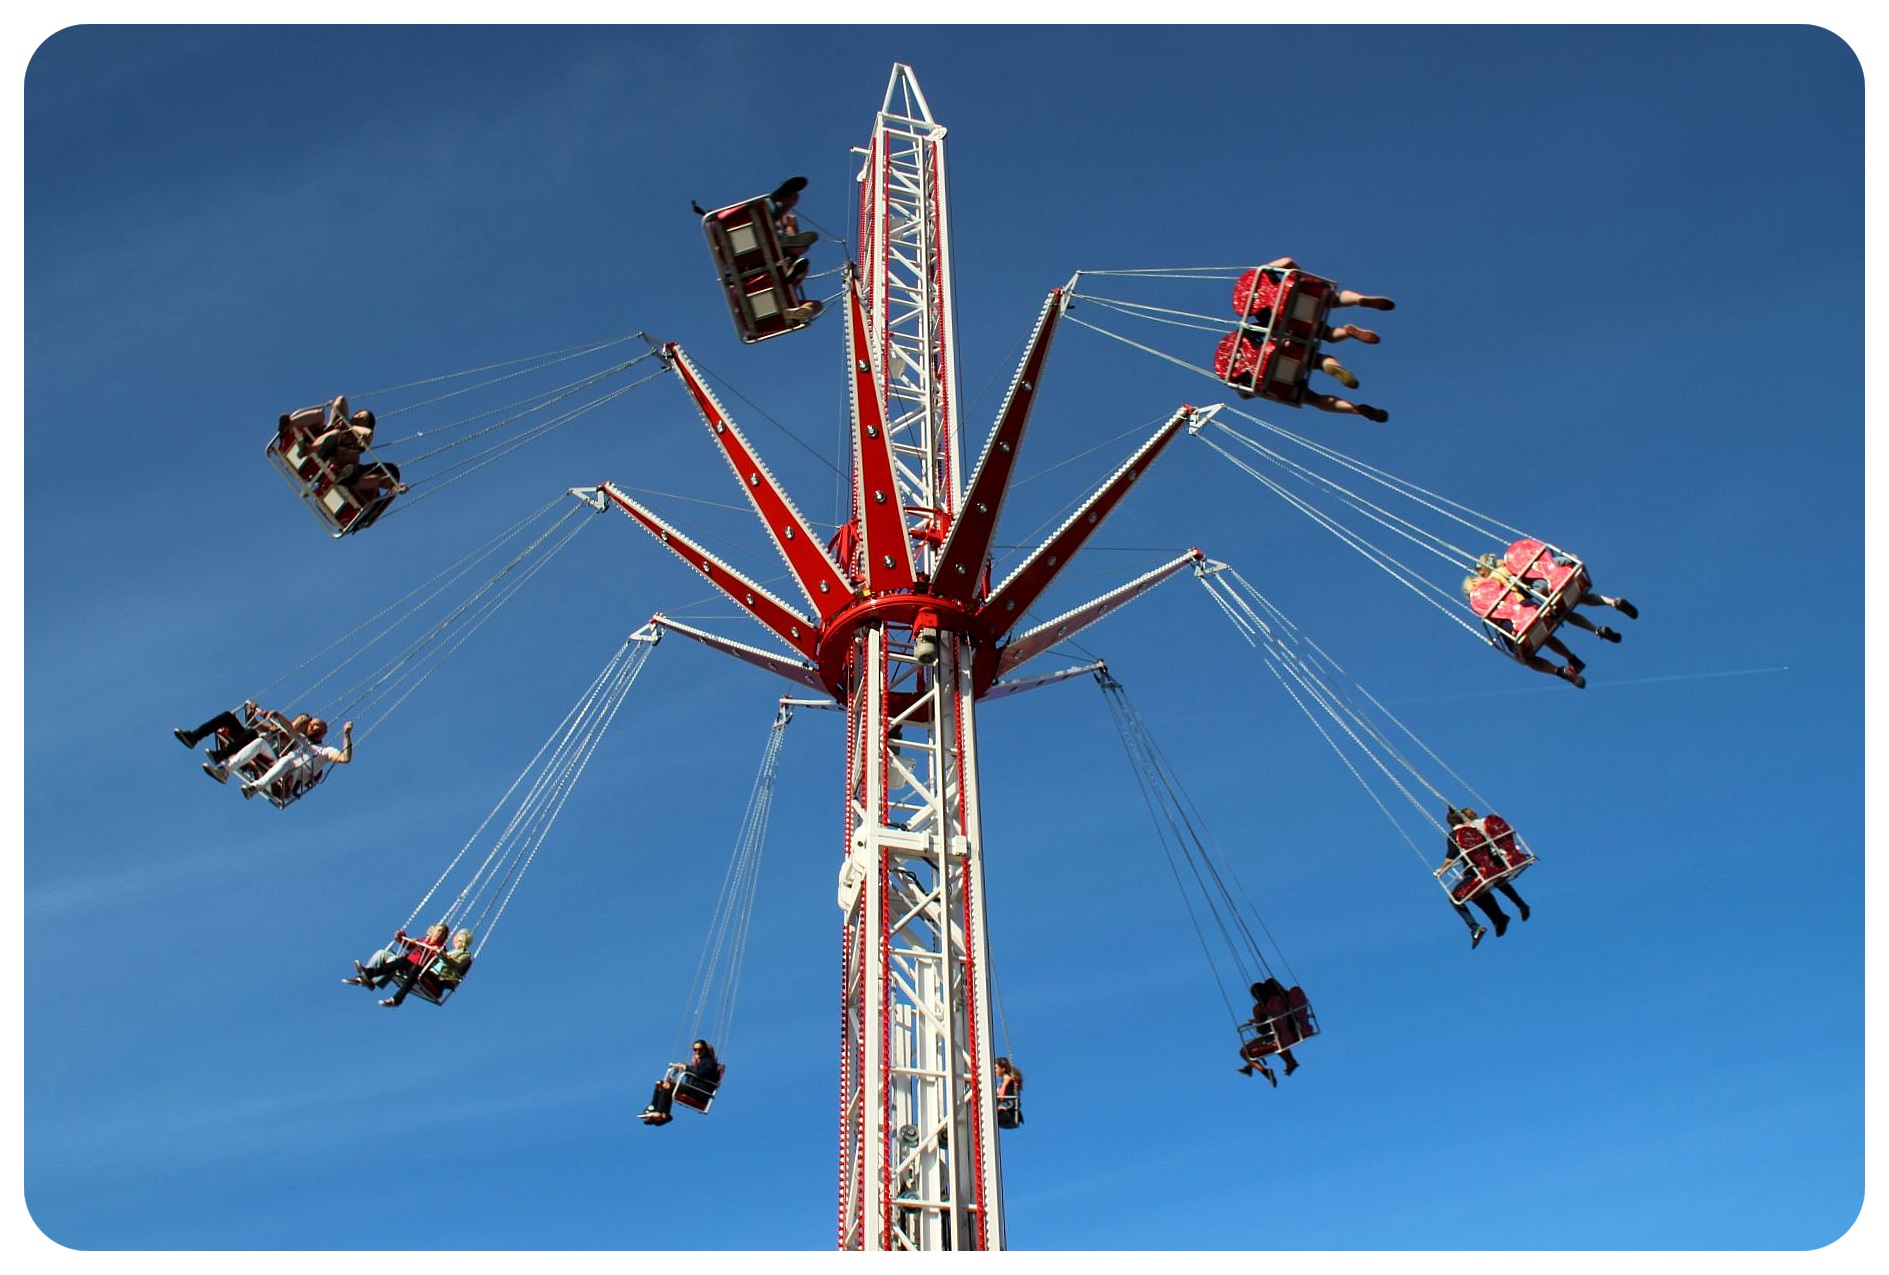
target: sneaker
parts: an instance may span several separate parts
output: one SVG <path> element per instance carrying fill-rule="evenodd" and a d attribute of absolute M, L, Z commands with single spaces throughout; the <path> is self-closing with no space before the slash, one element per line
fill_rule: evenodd
<path fill-rule="evenodd" d="M 1385 311 L 1389 311 L 1395 309 L 1395 303 L 1390 298 L 1375 296 L 1360 297 L 1357 303 L 1361 307 Z"/>
<path fill-rule="evenodd" d="M 1638 619 L 1638 609 L 1630 602 L 1623 598 L 1615 599 L 1614 607 L 1629 619 Z"/>
<path fill-rule="evenodd" d="M 1299 1065 L 1296 1059 L 1290 1057 L 1285 1060 L 1284 1074 L 1289 1076 L 1298 1069 Z"/>
<path fill-rule="evenodd" d="M 1478 923 L 1472 931 L 1472 940 L 1471 945 L 1473 951 L 1487 932 L 1486 928 Z"/>
<path fill-rule="evenodd" d="M 1262 1065 L 1258 1069 L 1272 1087 L 1277 1088 L 1277 1078 L 1274 1072 L 1270 1069 Z"/>
<path fill-rule="evenodd" d="M 1495 918 L 1495 933 L 1498 938 L 1502 937 L 1506 933 L 1510 920 L 1506 914 Z"/>
<path fill-rule="evenodd" d="M 173 734 L 186 748 L 195 749 L 199 740 L 189 732 L 181 728 L 174 728 Z"/>
<path fill-rule="evenodd" d="M 1360 383 L 1356 376 L 1334 359 L 1326 358 L 1321 365 L 1321 369 L 1338 381 L 1348 389 L 1356 389 Z"/>
<path fill-rule="evenodd" d="M 357 977 L 362 981 L 363 985 L 367 985 L 368 979 L 368 972 L 361 962 L 356 959 L 353 963 Z"/>
<path fill-rule="evenodd" d="M 1604 626 L 1597 629 L 1597 635 L 1601 640 L 1618 644 L 1621 640 L 1621 635 L 1610 628 Z"/>
<path fill-rule="evenodd" d="M 256 788 L 251 784 L 246 783 L 241 786 L 242 797 L 246 800 L 253 798 L 256 794 Z"/>
<path fill-rule="evenodd" d="M 209 762 L 205 762 L 202 767 L 204 772 L 219 783 L 226 783 L 228 776 L 228 770 L 220 764 Z"/>
<path fill-rule="evenodd" d="M 358 986 L 364 986 L 366 985 L 363 979 L 359 977 L 346 977 L 341 980 L 344 984 Z"/>
<path fill-rule="evenodd" d="M 1376 423 L 1385 423 L 1389 420 L 1388 412 L 1383 409 L 1364 404 L 1357 404 L 1357 413 L 1366 419 Z"/>
<path fill-rule="evenodd" d="M 1519 903 L 1518 907 L 1520 919 L 1525 922 L 1530 918 L 1530 908 L 1524 903 Z"/>
<path fill-rule="evenodd" d="M 379 1004 L 384 1007 L 398 1008 L 398 1001 L 390 997 L 380 1001 Z"/>

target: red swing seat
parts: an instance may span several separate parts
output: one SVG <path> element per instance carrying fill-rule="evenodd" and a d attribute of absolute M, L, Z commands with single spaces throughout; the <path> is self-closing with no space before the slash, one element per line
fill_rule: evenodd
<path fill-rule="evenodd" d="M 1234 307 L 1244 324 L 1270 335 L 1304 342 L 1316 347 L 1323 337 L 1335 290 L 1334 282 L 1296 270 L 1254 266 L 1239 278 L 1233 294 Z"/>
<path fill-rule="evenodd" d="M 1267 338 L 1255 339 L 1251 329 L 1242 329 L 1224 336 L 1215 351 L 1214 369 L 1216 376 L 1244 398 L 1263 398 L 1291 406 L 1301 406 L 1314 360 L 1315 347 L 1296 340 Z"/>
<path fill-rule="evenodd" d="M 1513 545 L 1502 566 L 1514 576 L 1514 582 L 1493 574 L 1478 581 L 1467 594 L 1468 605 L 1483 622 L 1485 632 L 1496 645 L 1517 656 L 1534 654 L 1558 628 L 1590 586 L 1584 564 L 1563 554 L 1560 562 L 1555 561 L 1555 550 L 1538 542 L 1517 542 L 1541 546 L 1538 551 L 1516 553 Z"/>
<path fill-rule="evenodd" d="M 1241 1055 L 1249 1063 L 1276 1054 L 1318 1034 L 1318 1028 L 1309 1003 L 1301 988 L 1296 985 L 1288 989 L 1285 997 L 1271 996 L 1263 1004 L 1264 1016 L 1243 1025 Z"/>
<path fill-rule="evenodd" d="M 812 317 L 790 317 L 790 313 L 803 304 L 799 289 L 788 275 L 796 260 L 781 247 L 768 197 L 762 196 L 704 214 L 702 225 L 737 332 L 744 343 L 753 343 L 805 327 Z"/>
<path fill-rule="evenodd" d="M 1518 876 L 1535 862 L 1535 857 L 1501 816 L 1491 815 L 1458 826 L 1449 834 L 1460 853 L 1435 870 L 1438 879 L 1454 903 L 1466 904 L 1489 890 Z"/>
<path fill-rule="evenodd" d="M 1525 539 L 1511 544 L 1504 552 L 1503 565 L 1539 605 L 1543 621 L 1557 627 L 1591 586 L 1584 562 L 1539 540 Z"/>
<path fill-rule="evenodd" d="M 673 1101 L 702 1113 L 707 1114 L 726 1071 L 726 1066 L 718 1064 L 716 1079 L 710 1082 L 685 1070 L 675 1078 L 673 1090 Z"/>
<path fill-rule="evenodd" d="M 1492 576 L 1482 579 L 1472 586 L 1467 596 L 1468 604 L 1482 622 L 1485 633 L 1496 646 L 1518 657 L 1536 652 L 1556 626 L 1540 623 L 1542 608 L 1504 579 Z"/>
<path fill-rule="evenodd" d="M 1301 406 L 1311 372 L 1319 361 L 1319 349 L 1335 288 L 1331 281 L 1296 270 L 1256 267 L 1247 270 L 1236 284 L 1232 300 L 1242 326 L 1222 339 L 1215 353 L 1215 374 L 1243 397 L 1258 397 L 1296 407 Z"/>
<path fill-rule="evenodd" d="M 463 980 L 464 974 L 456 978 L 446 978 L 448 968 L 442 957 L 435 957 L 415 980 L 409 993 L 435 1005 L 443 1005 Z"/>
<path fill-rule="evenodd" d="M 336 539 L 352 530 L 371 505 L 385 502 L 366 502 L 336 481 L 340 474 L 334 461 L 316 456 L 312 445 L 315 438 L 347 423 L 349 415 L 345 397 L 338 397 L 330 403 L 286 413 L 279 418 L 278 430 L 267 445 L 265 455 Z"/>

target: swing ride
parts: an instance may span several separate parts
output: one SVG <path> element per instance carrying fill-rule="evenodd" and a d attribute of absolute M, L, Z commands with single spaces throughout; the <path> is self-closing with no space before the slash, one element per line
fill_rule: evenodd
<path fill-rule="evenodd" d="M 810 267 L 804 253 L 817 239 L 817 233 L 799 231 L 791 210 L 807 180 L 796 176 L 772 193 L 702 214 L 702 225 L 739 338 L 749 344 L 801 329 L 823 310 L 822 302 L 804 297 L 801 285 Z"/>
<path fill-rule="evenodd" d="M 861 160 L 857 248 L 829 302 L 806 297 L 808 233 L 791 218 L 805 179 L 701 215 L 709 252 L 740 341 L 748 345 L 801 330 L 828 304 L 843 312 L 851 507 L 837 528 L 816 526 L 800 510 L 685 350 L 641 334 L 330 401 L 282 415 L 266 456 L 335 538 L 353 535 L 522 445 L 643 385 L 674 377 L 785 566 L 793 597 L 775 594 L 620 482 L 570 489 L 294 670 L 348 651 L 297 703 L 355 664 L 356 685 L 328 697 L 370 732 L 589 522 L 585 514 L 615 507 L 730 600 L 779 644 L 758 647 L 658 613 L 628 637 L 381 950 L 345 981 L 443 1005 L 461 987 L 658 642 L 672 632 L 785 679 L 795 689 L 780 700 L 674 1048 L 695 1056 L 666 1070 L 643 1122 L 666 1125 L 672 1101 L 706 1116 L 719 1096 L 785 730 L 799 706 L 843 713 L 845 828 L 835 888 L 842 924 L 837 1247 L 856 1250 L 1003 1249 L 1006 1231 L 998 1130 L 1020 1126 L 1020 1072 L 998 1061 L 978 760 L 977 706 L 1087 674 L 1100 686 L 1226 1008 L 1242 1071 L 1278 1083 L 1268 1060 L 1299 1068 L 1293 1049 L 1321 1035 L 1311 1003 L 1123 688 L 1100 661 L 1041 673 L 1027 666 L 1166 580 L 1189 570 L 1386 815 L 1480 941 L 1466 903 L 1488 910 L 1536 858 L 1507 821 L 1460 806 L 1456 793 L 1489 805 L 1234 569 L 1193 549 L 1050 619 L 1031 622 L 1037 605 L 1171 442 L 1194 437 L 1475 637 L 1515 660 L 1583 686 L 1579 662 L 1554 636 L 1565 623 L 1592 630 L 1576 606 L 1632 606 L 1594 593 L 1585 563 L 1523 532 L 1228 404 L 1179 405 L 1006 576 L 993 580 L 995 537 L 1053 343 L 1065 320 L 1190 370 L 1243 399 L 1385 419 L 1383 411 L 1312 389 L 1314 372 L 1358 384 L 1324 346 L 1377 334 L 1328 321 L 1335 305 L 1390 309 L 1281 258 L 1262 266 L 1080 273 L 1045 299 L 976 463 L 964 474 L 944 138 L 909 67 L 896 65 Z M 558 383 L 387 443 L 374 437 L 380 420 L 549 376 Z M 1234 331 L 1224 311 L 1135 289 L 1233 284 Z M 276 732 L 240 764 L 273 766 L 297 746 Z M 413 389 L 429 397 L 376 414 L 351 406 Z M 1131 332 L 1138 323 L 1187 336 L 1172 353 Z M 1447 848 L 1440 867 L 1417 841 L 1439 832 Z M 478 440 L 484 448 L 429 470 L 427 463 Z M 636 339 L 648 348 L 625 360 L 617 347 Z M 1094 292 L 1107 279 L 1131 295 Z"/>

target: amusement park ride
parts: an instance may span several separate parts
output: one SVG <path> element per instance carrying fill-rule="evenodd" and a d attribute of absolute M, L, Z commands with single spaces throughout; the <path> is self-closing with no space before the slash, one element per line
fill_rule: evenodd
<path fill-rule="evenodd" d="M 1088 669 L 1014 681 L 1007 675 L 1201 557 L 1191 552 L 1079 608 L 1019 633 L 1016 625 L 1196 411 L 1182 406 L 1011 576 L 992 588 L 988 572 L 995 532 L 1062 306 L 1060 290 L 1047 301 L 968 485 L 963 482 L 943 128 L 934 121 L 909 68 L 896 68 L 862 163 L 858 270 L 848 269 L 844 300 L 852 433 L 852 520 L 829 547 L 803 517 L 680 349 L 665 350 L 805 599 L 803 610 L 775 597 L 607 482 L 597 489 L 780 639 L 799 659 L 787 658 L 659 617 L 654 622 L 834 698 L 847 715 L 845 789 L 850 827 L 841 872 L 844 1028 L 840 1064 L 841 1188 L 839 1246 L 850 1249 L 1000 1249 L 1005 1239 L 993 1074 L 993 1032 L 978 784 L 977 703 Z"/>
<path fill-rule="evenodd" d="M 539 826 L 546 829 L 649 648 L 671 631 L 780 676 L 819 705 L 844 711 L 846 832 L 836 886 L 842 921 L 838 1247 L 853 1250 L 996 1250 L 1006 1245 L 998 1129 L 1014 1123 L 997 1090 L 976 717 L 980 703 L 1087 673 L 1118 694 L 1100 663 L 1032 675 L 1026 666 L 1163 581 L 1191 567 L 1241 631 L 1295 676 L 1322 683 L 1316 654 L 1227 568 L 1194 549 L 1057 617 L 1027 626 L 1023 620 L 1173 439 L 1214 426 L 1221 406 L 1180 406 L 1005 579 L 992 580 L 993 543 L 1050 348 L 1074 296 L 1076 280 L 1049 293 L 976 464 L 964 475 L 944 138 L 909 67 L 897 65 L 860 160 L 857 254 L 842 272 L 841 314 L 850 397 L 851 511 L 835 536 L 824 536 L 804 517 L 683 349 L 666 343 L 608 370 L 615 374 L 647 358 L 681 382 L 799 591 L 797 601 L 780 598 L 614 482 L 571 492 L 594 510 L 617 506 L 779 640 L 781 652 L 734 640 L 657 613 L 598 684 L 586 726 L 572 726 L 544 772 L 560 774 Z M 1336 287 L 1291 265 L 1249 269 L 1237 287 L 1238 320 L 1209 373 L 1241 396 L 1299 405 L 1319 353 Z M 738 334 L 749 343 L 799 331 L 822 312 L 803 292 L 807 239 L 779 215 L 799 194 L 793 181 L 771 195 L 703 213 L 704 230 Z M 373 417 L 337 401 L 282 417 L 269 458 L 336 536 L 370 525 L 404 485 L 372 456 Z M 1477 591 L 1470 608 L 1505 652 L 1581 684 L 1533 655 L 1559 621 L 1594 600 L 1583 564 L 1534 540 L 1521 560 L 1483 573 L 1547 583 L 1532 601 L 1499 587 Z M 1458 905 L 1510 879 L 1535 860 L 1499 815 L 1454 826 L 1450 860 L 1435 874 Z M 1272 983 L 1243 1053 L 1258 1063 L 1317 1032 L 1301 991 Z M 493 854 L 475 874 L 513 889 L 530 853 Z M 716 1086 L 682 1081 L 675 1099 L 705 1111 Z M 305 787 L 268 790 L 271 803 L 286 806 L 322 775 L 316 764 Z M 444 1002 L 457 980 L 418 984 L 423 999 Z M 1125 702 L 1115 706 L 1126 740 L 1142 729 Z"/>

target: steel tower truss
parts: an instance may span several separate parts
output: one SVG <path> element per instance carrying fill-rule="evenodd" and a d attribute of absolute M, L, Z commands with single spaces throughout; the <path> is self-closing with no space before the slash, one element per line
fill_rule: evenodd
<path fill-rule="evenodd" d="M 1016 625 L 1179 429 L 1212 413 L 1183 406 L 996 589 L 988 578 L 993 537 L 1065 294 L 1051 292 L 967 489 L 961 482 L 943 138 L 908 67 L 896 65 L 860 171 L 859 262 L 846 272 L 845 318 L 852 421 L 852 516 L 828 550 L 677 346 L 664 349 L 802 593 L 806 607 L 777 598 L 607 482 L 592 497 L 613 501 L 773 633 L 794 654 L 782 655 L 655 616 L 655 622 L 831 697 L 846 710 L 845 839 L 837 893 L 843 921 L 840 1032 L 838 1246 L 846 1250 L 1002 1249 L 1005 1231 L 991 1069 L 993 1046 L 978 780 L 975 702 L 1061 679 L 1078 669 L 1021 679 L 1004 676 L 1202 557 L 1194 550 L 1082 606 L 1019 634 Z"/>

